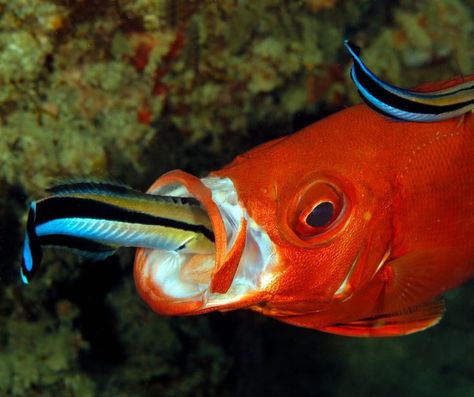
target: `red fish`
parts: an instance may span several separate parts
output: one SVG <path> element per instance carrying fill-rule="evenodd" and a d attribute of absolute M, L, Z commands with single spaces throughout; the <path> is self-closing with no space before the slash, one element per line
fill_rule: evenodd
<path fill-rule="evenodd" d="M 199 314 L 215 310 L 250 309 L 290 324 L 350 336 L 387 336 L 407 334 L 422 330 L 437 323 L 442 316 L 444 308 L 439 295 L 469 279 L 474 274 L 474 177 L 474 114 L 470 112 L 459 118 L 431 123 L 418 123 L 393 121 L 374 112 L 363 104 L 340 112 L 314 124 L 293 135 L 266 143 L 236 158 L 232 163 L 202 180 L 180 171 L 173 171 L 159 178 L 150 189 L 150 193 L 193 196 L 201 202 L 210 216 L 216 238 L 216 258 L 196 255 L 183 259 L 181 264 L 167 267 L 167 260 L 153 250 L 138 250 L 135 265 L 135 279 L 140 295 L 158 313 L 177 315 Z"/>

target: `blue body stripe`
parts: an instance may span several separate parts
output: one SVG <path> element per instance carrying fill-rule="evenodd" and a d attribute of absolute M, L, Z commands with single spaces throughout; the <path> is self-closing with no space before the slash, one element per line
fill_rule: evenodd
<path fill-rule="evenodd" d="M 176 250 L 187 241 L 174 241 L 165 237 L 157 233 L 151 233 L 145 229 L 143 225 L 139 224 L 97 219 L 81 218 L 60 218 L 41 224 L 36 227 L 36 232 L 39 237 L 51 235 L 65 235 L 90 240 L 104 244 L 129 247 L 139 247 L 160 249 L 167 250 Z"/>

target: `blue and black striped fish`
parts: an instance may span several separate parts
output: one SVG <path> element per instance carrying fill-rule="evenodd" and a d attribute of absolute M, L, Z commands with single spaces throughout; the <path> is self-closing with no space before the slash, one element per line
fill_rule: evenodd
<path fill-rule="evenodd" d="M 21 278 L 24 283 L 28 283 L 42 260 L 42 246 L 54 246 L 68 248 L 95 259 L 101 259 L 113 254 L 120 246 L 149 248 L 192 253 L 214 253 L 214 235 L 209 217 L 195 198 L 161 196 L 143 193 L 122 185 L 92 182 L 80 182 L 60 185 L 49 189 L 50 196 L 32 203 L 29 209 L 25 236 L 21 269 Z"/>
<path fill-rule="evenodd" d="M 474 76 L 463 79 L 460 83 L 452 82 L 449 87 L 428 92 L 424 92 L 399 88 L 387 83 L 379 78 L 367 68 L 360 58 L 360 48 L 347 40 L 343 43 L 353 59 L 354 64 L 351 70 L 351 76 L 363 100 L 370 106 L 378 112 L 393 118 L 406 121 L 425 122 L 430 122 L 450 119 L 464 114 L 474 109 Z"/>

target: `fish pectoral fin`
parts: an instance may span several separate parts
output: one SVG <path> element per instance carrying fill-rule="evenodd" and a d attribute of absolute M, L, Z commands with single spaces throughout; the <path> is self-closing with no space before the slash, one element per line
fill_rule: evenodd
<path fill-rule="evenodd" d="M 358 337 L 386 337 L 406 335 L 424 330 L 437 324 L 441 319 L 445 310 L 445 306 L 443 300 L 435 300 L 409 309 L 401 313 L 383 314 L 377 316 L 346 323 L 337 324 L 330 326 L 319 328 L 321 331 L 340 335 Z"/>
<path fill-rule="evenodd" d="M 383 289 L 378 301 L 376 313 L 399 313 L 433 299 L 454 286 L 458 285 L 469 277 L 470 271 L 470 261 L 459 252 L 450 248 L 438 248 L 429 250 L 421 250 L 406 254 L 387 262 L 376 276 L 379 282 L 383 283 Z"/>

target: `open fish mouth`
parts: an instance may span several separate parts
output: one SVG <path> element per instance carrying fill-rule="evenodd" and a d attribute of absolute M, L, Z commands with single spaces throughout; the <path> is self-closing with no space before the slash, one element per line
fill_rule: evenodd
<path fill-rule="evenodd" d="M 215 239 L 213 252 L 169 251 L 158 249 L 138 249 L 135 261 L 135 279 L 138 290 L 144 300 L 156 311 L 163 314 L 195 314 L 216 309 L 222 309 L 249 306 L 259 301 L 269 285 L 276 276 L 271 270 L 273 265 L 277 262 L 275 247 L 266 233 L 249 215 L 239 201 L 237 192 L 230 178 L 209 177 L 200 179 L 181 171 L 173 171 L 160 177 L 149 189 L 147 193 L 175 197 L 191 197 L 197 199 L 210 218 Z"/>

